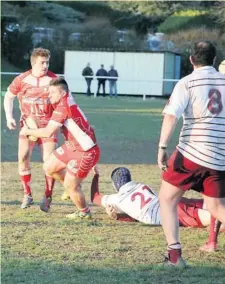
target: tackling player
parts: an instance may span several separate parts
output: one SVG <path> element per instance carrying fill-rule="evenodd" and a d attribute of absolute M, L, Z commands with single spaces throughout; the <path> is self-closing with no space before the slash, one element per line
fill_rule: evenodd
<path fill-rule="evenodd" d="M 225 116 L 225 76 L 221 73 L 216 71 L 213 65 L 216 54 L 216 48 L 210 41 L 202 41 L 197 43 L 193 46 L 192 53 L 190 57 L 190 61 L 193 66 L 194 72 L 178 81 L 168 102 L 163 112 L 164 116 L 159 143 L 158 158 L 158 165 L 163 171 L 161 188 L 159 194 L 160 208 L 163 228 L 165 233 L 168 245 L 168 258 L 165 260 L 168 265 L 184 267 L 187 266 L 181 256 L 181 245 L 179 241 L 179 232 L 177 210 L 177 205 L 186 190 L 193 189 L 202 193 L 207 208 L 212 216 L 211 229 L 211 233 L 214 234 L 220 225 L 215 218 L 224 223 L 225 223 Z M 180 133 L 179 142 L 169 160 L 166 149 L 176 126 L 178 119 L 183 115 L 183 126 Z"/>
<path fill-rule="evenodd" d="M 81 188 L 81 183 L 86 177 L 91 169 L 95 166 L 99 159 L 100 155 L 100 150 L 98 146 L 93 128 L 91 127 L 82 111 L 69 95 L 69 91 L 67 83 L 64 79 L 60 78 L 51 80 L 49 90 L 49 97 L 52 104 L 54 104 L 54 110 L 49 122 L 45 128 L 33 129 L 28 129 L 25 125 L 22 130 L 23 135 L 30 135 L 38 137 L 51 137 L 60 127 L 66 143 L 54 151 L 44 164 L 44 169 L 47 174 L 58 180 L 63 184 L 71 199 L 78 209 L 75 213 L 66 216 L 71 219 L 83 218 L 87 219 L 91 218 L 91 213 L 85 199 L 85 196 Z"/>
<path fill-rule="evenodd" d="M 27 118 L 31 118 L 38 127 L 44 127 L 47 125 L 52 113 L 53 109 L 48 98 L 49 94 L 48 86 L 51 79 L 57 76 L 49 70 L 50 51 L 42 48 L 37 48 L 33 50 L 30 59 L 32 68 L 16 77 L 9 86 L 4 99 L 4 106 L 8 128 L 12 130 L 16 129 L 16 122 L 13 116 L 13 103 L 16 96 L 18 99 L 21 112 L 20 123 L 20 129 L 22 128 Z M 41 138 L 34 142 L 33 142 L 19 132 L 18 155 L 18 164 L 20 179 L 22 183 L 24 192 L 24 197 L 21 206 L 22 210 L 28 207 L 33 203 L 32 191 L 30 186 L 31 178 L 31 171 L 30 160 L 33 149 L 36 143 L 40 146 L 42 154 L 43 161 L 46 161 L 47 157 L 52 153 L 55 148 L 57 140 L 56 134 L 53 135 L 47 138 Z M 54 184 L 54 180 L 51 176 L 45 175 L 45 194 L 39 209 L 44 211 L 48 208 L 48 204 L 51 200 L 52 193 Z"/>
<path fill-rule="evenodd" d="M 118 193 L 107 195 L 100 194 L 99 189 L 99 173 L 97 168 L 94 169 L 95 174 L 92 181 L 91 188 L 91 201 L 97 205 L 105 208 L 108 215 L 114 219 L 128 222 L 137 221 L 151 225 L 161 225 L 161 222 L 158 197 L 150 187 L 144 184 L 132 181 L 130 170 L 124 167 L 120 167 L 113 170 L 111 174 L 113 185 L 117 192 Z M 189 227 L 202 228 L 210 225 L 210 214 L 207 210 L 203 209 L 203 199 L 194 199 L 182 198 L 177 207 L 179 222 L 180 226 Z M 213 251 L 216 249 L 218 232 L 217 233 L 212 241 L 215 248 L 207 251 Z"/>

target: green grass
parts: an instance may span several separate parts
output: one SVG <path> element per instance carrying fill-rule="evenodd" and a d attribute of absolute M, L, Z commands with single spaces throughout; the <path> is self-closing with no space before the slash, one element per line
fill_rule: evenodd
<path fill-rule="evenodd" d="M 22 192 L 17 171 L 17 132 L 6 131 L 4 115 L 2 115 L 2 156 L 1 231 L 2 283 L 16 284 L 21 283 L 33 283 L 42 284 L 47 283 L 61 284 L 85 283 L 106 284 L 167 283 L 184 283 L 223 284 L 225 277 L 225 239 L 222 233 L 219 238 L 219 253 L 206 254 L 199 251 L 198 247 L 204 243 L 207 237 L 207 229 L 196 229 L 182 228 L 180 233 L 183 246 L 183 255 L 192 267 L 182 271 L 173 272 L 161 267 L 162 258 L 166 245 L 164 235 L 161 227 L 152 227 L 136 223 L 121 223 L 109 219 L 103 209 L 90 204 L 94 217 L 93 221 L 76 222 L 66 219 L 65 215 L 74 211 L 74 207 L 71 202 L 61 202 L 60 197 L 63 190 L 60 184 L 56 184 L 51 212 L 46 214 L 39 210 L 39 204 L 42 198 L 44 189 L 44 180 L 39 151 L 35 151 L 32 160 L 32 187 L 35 204 L 30 208 L 24 211 L 19 208 Z M 156 152 L 162 118 L 161 112 L 166 100 L 151 99 L 144 101 L 140 99 L 126 98 L 113 99 L 103 98 L 87 98 L 83 96 L 76 96 L 77 101 L 95 128 L 97 137 L 102 151 L 99 168 L 101 173 L 100 190 L 104 193 L 113 193 L 110 176 L 113 168 L 119 165 L 128 166 L 131 170 L 133 179 L 149 184 L 157 191 L 160 185 L 160 172 L 156 164 Z M 88 201 L 90 198 L 90 187 L 92 172 L 83 184 L 83 188 Z M 171 150 L 176 144 L 179 127 L 171 142 Z M 15 117 L 19 119 L 19 111 L 17 106 L 15 112 Z M 197 196 L 197 194 L 188 193 L 187 196 Z"/>

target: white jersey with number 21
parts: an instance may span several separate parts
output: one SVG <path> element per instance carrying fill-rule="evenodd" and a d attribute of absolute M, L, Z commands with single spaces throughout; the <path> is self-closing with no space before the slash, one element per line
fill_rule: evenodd
<path fill-rule="evenodd" d="M 151 188 L 144 184 L 131 181 L 121 187 L 118 193 L 109 195 L 104 195 L 102 199 L 102 206 L 105 207 L 109 205 L 112 205 L 117 208 L 120 213 L 125 213 L 131 217 L 143 223 L 154 225 L 161 225 L 160 220 L 159 203 L 158 198 L 155 194 Z"/>

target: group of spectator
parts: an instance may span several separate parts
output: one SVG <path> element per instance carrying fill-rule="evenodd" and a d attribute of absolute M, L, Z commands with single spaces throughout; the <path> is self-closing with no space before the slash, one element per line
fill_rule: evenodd
<path fill-rule="evenodd" d="M 104 97 L 106 96 L 105 87 L 106 80 L 110 81 L 109 82 L 109 95 L 112 99 L 112 97 L 117 97 L 117 83 L 118 73 L 116 69 L 115 69 L 113 65 L 110 66 L 110 70 L 107 72 L 102 63 L 100 69 L 98 69 L 95 75 L 96 76 L 98 81 L 98 85 L 96 95 L 99 96 L 101 87 L 102 85 L 102 94 Z M 85 78 L 87 85 L 87 96 L 91 96 L 91 83 L 93 79 L 94 74 L 92 68 L 90 67 L 90 63 L 87 63 L 86 67 L 83 69 L 82 74 Z"/>

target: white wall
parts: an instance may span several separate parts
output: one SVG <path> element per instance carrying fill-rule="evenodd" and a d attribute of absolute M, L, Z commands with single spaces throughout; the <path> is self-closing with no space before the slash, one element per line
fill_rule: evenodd
<path fill-rule="evenodd" d="M 65 51 L 65 66 L 64 71 L 65 77 L 68 82 L 71 92 L 86 92 L 86 83 L 81 73 L 88 61 L 90 63 L 95 75 L 101 64 L 104 64 L 106 70 L 108 71 L 111 64 L 113 64 L 119 73 L 118 88 L 118 93 L 125 94 L 158 95 L 158 96 L 162 95 L 163 90 L 164 66 L 164 53 L 119 52 L 86 51 Z M 97 80 L 93 80 L 91 88 L 92 93 L 97 91 Z M 108 94 L 108 81 L 106 84 L 106 91 Z"/>

